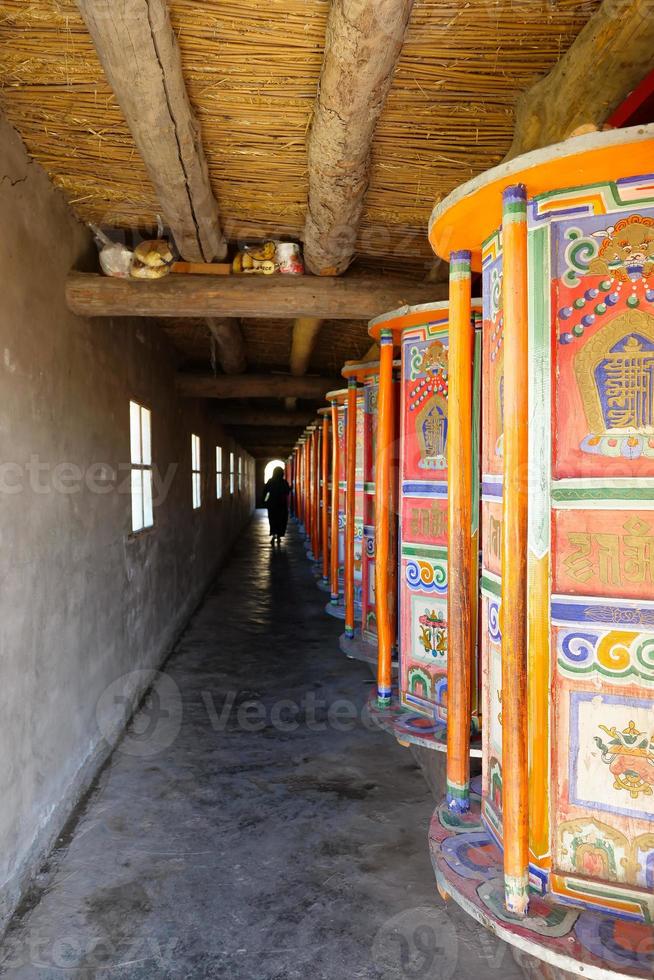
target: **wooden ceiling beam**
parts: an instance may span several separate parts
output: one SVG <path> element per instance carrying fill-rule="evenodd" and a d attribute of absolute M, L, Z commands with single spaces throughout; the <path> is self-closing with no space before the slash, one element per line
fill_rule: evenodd
<path fill-rule="evenodd" d="M 308 203 L 304 234 L 304 255 L 308 270 L 317 275 L 339 275 L 347 269 L 353 257 L 370 172 L 373 135 L 391 84 L 396 63 L 401 50 L 414 0 L 333 0 L 327 23 L 324 56 L 313 120 L 308 142 Z"/>
<path fill-rule="evenodd" d="M 303 426 L 298 426 L 292 429 L 286 427 L 270 429 L 261 428 L 256 426 L 229 426 L 228 430 L 230 435 L 241 444 L 245 446 L 252 444 L 261 446 L 268 445 L 294 445 L 304 428 Z"/>
<path fill-rule="evenodd" d="M 323 400 L 326 392 L 342 386 L 342 378 L 327 378 L 311 376 L 296 378 L 287 375 L 265 374 L 222 375 L 185 373 L 177 374 L 177 387 L 183 396 L 222 399 L 245 398 L 280 398 L 291 397 L 311 399 L 316 401 Z"/>
<path fill-rule="evenodd" d="M 524 153 L 562 141 L 581 129 L 599 129 L 627 96 L 654 67 L 654 18 L 650 5 L 642 0 L 604 0 L 568 50 L 549 73 L 521 95 L 517 103 L 514 140 L 505 161 Z"/>
<path fill-rule="evenodd" d="M 266 460 L 278 458 L 285 460 L 290 454 L 295 443 L 291 443 L 280 446 L 258 446 L 244 447 L 251 456 L 256 459 L 266 459 Z"/>
<path fill-rule="evenodd" d="M 305 316 L 307 317 L 299 317 L 294 321 L 292 337 L 290 360 L 290 371 L 293 376 L 302 376 L 307 372 L 313 351 L 323 322 L 321 318 Z"/>
<path fill-rule="evenodd" d="M 247 364 L 245 344 L 240 324 L 237 318 L 206 318 L 207 326 L 216 344 L 217 359 L 226 374 L 243 374 L 247 368 Z"/>
<path fill-rule="evenodd" d="M 309 424 L 315 417 L 315 411 L 306 411 L 298 410 L 291 412 L 266 408 L 253 408 L 246 406 L 226 406 L 218 408 L 217 419 L 225 425 L 236 425 L 255 426 L 260 428 L 277 427 L 301 428 Z"/>
<path fill-rule="evenodd" d="M 150 282 L 112 278 L 90 273 L 73 272 L 67 277 L 66 296 L 70 310 L 79 315 L 93 317 L 143 316 L 152 317 L 215 317 L 280 318 L 315 317 L 323 319 L 367 320 L 404 305 L 414 305 L 447 299 L 447 284 L 433 284 L 383 276 L 324 278 L 312 276 L 197 276 L 172 274 L 161 280 Z"/>
<path fill-rule="evenodd" d="M 299 317 L 294 321 L 292 335 L 290 359 L 289 363 L 291 374 L 295 376 L 301 376 L 307 372 L 311 358 L 322 324 L 322 319 L 314 317 Z M 290 398 L 286 400 L 286 409 L 290 412 L 296 408 L 296 399 Z"/>
<path fill-rule="evenodd" d="M 155 189 L 164 219 L 183 258 L 192 261 L 208 261 L 225 258 L 227 246 L 221 231 L 217 204 L 212 191 L 198 123 L 191 107 L 183 77 L 180 51 L 170 20 L 166 0 L 78 0 L 78 5 L 92 38 L 107 79 L 114 92 Z"/>

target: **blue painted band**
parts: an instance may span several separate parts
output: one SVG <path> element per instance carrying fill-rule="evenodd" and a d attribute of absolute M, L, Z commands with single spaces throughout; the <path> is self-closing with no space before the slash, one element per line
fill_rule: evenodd
<path fill-rule="evenodd" d="M 348 639 L 350 639 L 354 638 L 355 631 L 353 627 L 346 626 L 345 629 L 345 634 Z"/>
<path fill-rule="evenodd" d="M 452 797 L 449 792 L 446 798 L 447 802 L 447 806 L 450 811 L 461 814 L 469 812 L 470 808 L 470 800 L 465 798 Z"/>
<path fill-rule="evenodd" d="M 527 197 L 527 190 L 525 184 L 516 184 L 505 188 L 502 194 L 503 205 L 518 204 L 522 204 L 526 205 Z"/>

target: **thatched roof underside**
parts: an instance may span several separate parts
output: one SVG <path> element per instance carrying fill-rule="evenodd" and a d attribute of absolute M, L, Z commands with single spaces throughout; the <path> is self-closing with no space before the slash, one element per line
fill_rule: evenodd
<path fill-rule="evenodd" d="M 599 4 L 597 0 L 416 0 L 408 35 L 374 142 L 372 174 L 358 244 L 359 256 L 405 267 L 431 258 L 424 231 L 434 201 L 465 180 L 499 162 L 512 142 L 514 105 L 519 94 L 559 59 Z M 170 0 L 170 10 L 179 38 L 187 87 L 201 123 L 211 176 L 228 237 L 288 233 L 299 235 L 303 229 L 307 194 L 305 141 L 320 72 L 328 4 L 323 0 L 256 0 L 244 5 L 225 0 Z M 73 0 L 0 0 L 0 102 L 6 114 L 22 135 L 29 150 L 63 190 L 81 219 L 126 227 L 153 225 L 157 209 L 155 195 Z"/>
<path fill-rule="evenodd" d="M 556 63 L 600 4 L 600 0 L 416 0 L 403 50 L 373 144 L 371 177 L 357 245 L 357 264 L 364 269 L 380 268 L 422 279 L 434 264 L 425 233 L 433 203 L 464 181 L 501 161 L 512 142 L 515 104 L 519 95 Z M 179 38 L 186 86 L 202 128 L 202 137 L 225 234 L 230 241 L 279 235 L 302 236 L 307 202 L 306 142 L 321 68 L 328 3 L 324 0 L 255 0 L 240 5 L 230 0 L 169 0 L 170 14 Z M 159 204 L 74 0 L 0 0 L 0 107 L 82 220 L 140 232 L 154 227 Z M 307 370 L 325 375 L 338 375 L 344 360 L 361 357 L 370 346 L 364 322 L 344 321 L 324 323 Z M 288 371 L 292 333 L 292 321 L 252 320 L 242 322 L 249 371 Z M 215 369 L 209 330 L 201 320 L 161 322 L 178 353 L 182 370 Z"/>
<path fill-rule="evenodd" d="M 337 377 L 345 360 L 361 358 L 370 348 L 372 341 L 368 334 L 366 323 L 356 320 L 328 320 L 323 322 L 308 368 L 309 373 Z M 254 373 L 264 373 L 268 371 L 287 371 L 291 352 L 292 324 L 290 320 L 276 319 L 240 320 L 245 343 L 247 361 L 249 370 Z M 211 336 L 205 321 L 197 319 L 162 320 L 160 324 L 179 353 L 179 368 L 185 370 L 206 371 L 211 363 Z"/>

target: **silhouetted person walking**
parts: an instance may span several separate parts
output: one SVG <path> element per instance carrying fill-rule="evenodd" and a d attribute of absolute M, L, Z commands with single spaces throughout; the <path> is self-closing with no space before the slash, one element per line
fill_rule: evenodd
<path fill-rule="evenodd" d="M 268 512 L 271 539 L 273 544 L 281 544 L 281 538 L 285 535 L 287 527 L 289 508 L 290 487 L 284 476 L 284 471 L 282 467 L 276 467 L 272 477 L 266 484 L 264 502 Z"/>

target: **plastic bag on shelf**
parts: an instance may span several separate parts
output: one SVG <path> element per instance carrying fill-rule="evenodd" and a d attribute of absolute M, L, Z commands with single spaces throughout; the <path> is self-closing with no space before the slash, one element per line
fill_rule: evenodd
<path fill-rule="evenodd" d="M 90 224 L 99 252 L 99 260 L 102 271 L 106 276 L 121 278 L 129 278 L 132 262 L 133 253 L 128 247 L 118 242 L 114 242 L 98 227 Z"/>

